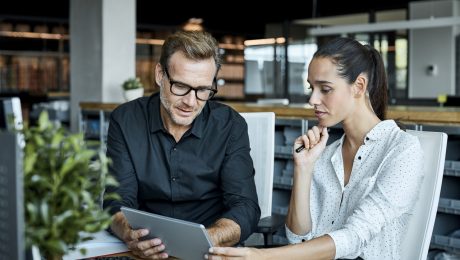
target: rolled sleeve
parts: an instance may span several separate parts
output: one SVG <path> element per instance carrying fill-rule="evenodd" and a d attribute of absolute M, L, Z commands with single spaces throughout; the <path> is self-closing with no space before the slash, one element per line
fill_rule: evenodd
<path fill-rule="evenodd" d="M 304 235 L 300 235 L 296 234 L 289 229 L 287 225 L 285 225 L 286 236 L 290 244 L 295 244 L 299 243 L 312 239 L 312 233 L 310 232 Z"/>
<path fill-rule="evenodd" d="M 250 154 L 249 138 L 247 131 L 247 125 L 243 118 L 238 115 L 235 119 L 234 125 L 232 127 L 232 131 L 221 172 L 221 187 L 223 191 L 224 203 L 226 210 L 222 215 L 223 218 L 227 218 L 236 222 L 240 227 L 241 231 L 240 242 L 244 241 L 256 230 L 258 222 L 260 218 L 260 212 L 254 178 L 254 172 L 253 163 Z"/>
<path fill-rule="evenodd" d="M 335 246 L 335 259 L 342 258 L 352 259 L 357 258 L 360 254 L 360 243 L 348 243 L 348 241 L 358 241 L 359 237 L 355 234 L 349 230 L 344 229 L 340 229 L 327 234 L 333 239 Z"/>

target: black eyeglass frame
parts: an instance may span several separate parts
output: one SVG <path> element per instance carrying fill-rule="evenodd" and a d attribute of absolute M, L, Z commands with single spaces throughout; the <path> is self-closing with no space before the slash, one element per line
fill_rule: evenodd
<path fill-rule="evenodd" d="M 194 90 L 196 98 L 201 101 L 207 101 L 214 97 L 214 95 L 218 92 L 217 87 L 217 82 L 216 77 L 214 77 L 213 82 L 213 86 L 212 88 L 206 87 L 193 87 L 189 85 L 179 81 L 176 81 L 171 78 L 167 68 L 165 68 L 164 71 L 169 80 L 170 86 L 170 92 L 175 95 L 178 96 L 186 96 L 190 91 Z M 174 93 L 173 88 L 174 83 L 175 84 L 179 84 L 189 88 L 184 94 L 178 94 Z M 203 99 L 198 97 L 198 91 L 201 90 L 209 90 L 210 92 L 208 99 Z"/>

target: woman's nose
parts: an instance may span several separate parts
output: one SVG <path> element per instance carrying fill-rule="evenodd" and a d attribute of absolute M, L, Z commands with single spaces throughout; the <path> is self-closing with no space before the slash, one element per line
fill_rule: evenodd
<path fill-rule="evenodd" d="M 308 102 L 311 106 L 319 105 L 320 104 L 320 100 L 316 91 L 313 90 L 311 94 L 310 98 Z"/>

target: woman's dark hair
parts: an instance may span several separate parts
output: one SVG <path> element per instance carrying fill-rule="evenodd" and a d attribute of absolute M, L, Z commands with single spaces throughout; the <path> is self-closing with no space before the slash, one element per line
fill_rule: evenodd
<path fill-rule="evenodd" d="M 337 69 L 340 76 L 347 80 L 349 84 L 353 83 L 361 73 L 366 74 L 369 82 L 367 87 L 372 108 L 380 120 L 385 120 L 388 100 L 388 93 L 387 78 L 385 68 L 380 54 L 370 45 L 363 45 L 354 39 L 346 38 L 337 38 L 328 42 L 315 53 L 313 58 L 317 58 L 322 57 L 327 58 L 331 58 L 333 62 L 337 65 Z"/>

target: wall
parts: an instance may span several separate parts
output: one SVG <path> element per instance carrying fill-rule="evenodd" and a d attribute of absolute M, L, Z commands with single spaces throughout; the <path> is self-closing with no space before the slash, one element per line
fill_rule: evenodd
<path fill-rule="evenodd" d="M 408 94 L 409 98 L 435 98 L 441 94 L 455 95 L 456 91 L 455 78 L 456 71 L 455 59 L 456 61 L 455 39 L 457 32 L 456 26 L 447 26 L 425 29 L 413 29 L 409 31 L 409 90 Z M 435 18 L 455 16 L 459 14 L 459 2 L 452 0 L 444 0 L 440 1 L 430 1 L 414 2 L 410 3 L 409 8 L 410 20 L 417 19 Z"/>

